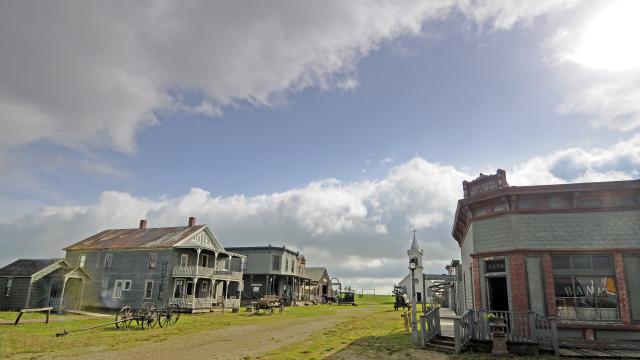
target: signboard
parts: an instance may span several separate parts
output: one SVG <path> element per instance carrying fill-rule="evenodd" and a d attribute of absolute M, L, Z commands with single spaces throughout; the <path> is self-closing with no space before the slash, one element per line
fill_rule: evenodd
<path fill-rule="evenodd" d="M 177 244 L 177 246 L 182 247 L 198 247 L 203 248 L 216 249 L 213 241 L 206 232 L 203 231 L 191 237 L 184 241 Z"/>
<path fill-rule="evenodd" d="M 457 281 L 457 277 L 456 275 L 436 274 L 424 274 L 424 280 L 428 280 L 430 281 L 437 280 L 450 282 Z"/>
<path fill-rule="evenodd" d="M 498 169 L 496 173 L 497 174 L 487 175 L 480 173 L 479 177 L 474 180 L 470 182 L 466 181 L 463 181 L 463 185 L 464 195 L 465 198 L 473 196 L 479 194 L 489 192 L 493 192 L 509 186 L 506 180 L 506 173 L 504 170 Z"/>
<path fill-rule="evenodd" d="M 484 261 L 485 273 L 489 273 L 506 272 L 506 266 L 504 258 L 499 260 L 486 260 Z"/>
<path fill-rule="evenodd" d="M 260 287 L 256 286 L 253 287 L 253 292 L 258 292 L 260 291 Z"/>

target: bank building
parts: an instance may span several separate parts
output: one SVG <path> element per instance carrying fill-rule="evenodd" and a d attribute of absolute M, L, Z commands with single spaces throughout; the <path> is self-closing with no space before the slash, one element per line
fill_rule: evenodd
<path fill-rule="evenodd" d="M 614 340 L 640 340 L 640 180 L 582 183 L 534 186 L 508 186 L 505 170 L 498 170 L 496 174 L 480 176 L 471 182 L 463 182 L 464 197 L 458 201 L 452 233 L 461 250 L 460 274 L 456 305 L 456 313 L 461 314 L 468 310 L 484 309 L 519 313 L 534 312 L 543 316 L 557 317 L 558 337 L 583 341 Z"/>

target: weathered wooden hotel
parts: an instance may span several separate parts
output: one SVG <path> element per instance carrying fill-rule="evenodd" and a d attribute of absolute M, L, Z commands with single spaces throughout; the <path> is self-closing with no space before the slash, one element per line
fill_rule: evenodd
<path fill-rule="evenodd" d="M 472 181 L 463 183 L 464 197 L 458 201 L 452 235 L 461 247 L 460 282 L 456 310 L 459 315 L 468 310 L 488 309 L 516 313 L 534 312 L 543 316 L 557 318 L 557 333 L 559 338 L 589 344 L 605 344 L 619 340 L 640 340 L 640 180 L 533 186 L 508 186 L 505 171 L 499 170 L 493 175 L 483 175 Z"/>
<path fill-rule="evenodd" d="M 64 248 L 66 254 L 64 259 L 40 260 L 19 260 L 0 270 L 0 286 L 5 287 L 0 302 L 0 309 L 51 306 L 58 310 L 90 307 L 118 309 L 125 305 L 137 307 L 144 302 L 153 302 L 158 306 L 174 303 L 186 310 L 201 311 L 225 307 L 238 308 L 240 304 L 240 292 L 242 288 L 242 269 L 246 256 L 225 250 L 207 225 L 196 225 L 195 218 L 189 218 L 187 226 L 148 228 L 146 220 L 141 220 L 138 228 L 105 230 Z"/>

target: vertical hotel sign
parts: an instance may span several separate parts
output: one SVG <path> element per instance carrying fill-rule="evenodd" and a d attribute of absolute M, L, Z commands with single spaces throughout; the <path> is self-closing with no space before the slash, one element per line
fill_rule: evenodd
<path fill-rule="evenodd" d="M 478 194 L 497 191 L 501 189 L 509 186 L 506 180 L 506 173 L 504 170 L 498 169 L 496 173 L 497 174 L 487 175 L 480 173 L 479 177 L 474 180 L 470 182 L 463 180 L 464 199 Z"/>

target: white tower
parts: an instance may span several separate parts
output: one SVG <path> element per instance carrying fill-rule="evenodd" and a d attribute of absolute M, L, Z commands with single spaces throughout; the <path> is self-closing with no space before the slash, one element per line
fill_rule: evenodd
<path fill-rule="evenodd" d="M 422 263 L 423 257 L 423 250 L 419 245 L 416 239 L 416 231 L 414 228 L 413 233 L 413 238 L 412 243 L 410 248 L 407 252 L 409 259 L 413 258 L 413 257 L 417 258 L 417 264 L 416 269 L 414 273 L 416 279 L 423 279 L 423 267 Z M 421 287 L 421 280 L 420 285 Z"/>

